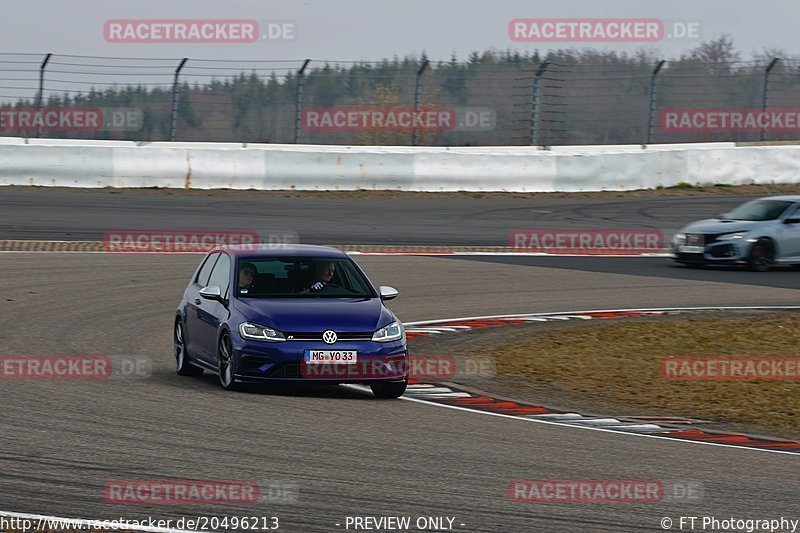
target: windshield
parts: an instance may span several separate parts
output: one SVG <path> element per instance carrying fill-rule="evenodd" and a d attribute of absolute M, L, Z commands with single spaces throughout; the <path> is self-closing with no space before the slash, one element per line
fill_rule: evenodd
<path fill-rule="evenodd" d="M 743 204 L 722 217 L 726 220 L 757 221 L 775 220 L 794 202 L 783 200 L 756 200 Z"/>
<path fill-rule="evenodd" d="M 311 257 L 286 258 L 240 258 L 237 265 L 236 293 L 239 298 L 368 298 L 377 297 L 368 281 L 351 260 L 347 259 L 316 258 Z"/>

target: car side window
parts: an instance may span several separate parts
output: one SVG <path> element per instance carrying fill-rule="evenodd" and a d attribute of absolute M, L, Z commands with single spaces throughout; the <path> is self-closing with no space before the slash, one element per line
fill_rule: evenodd
<path fill-rule="evenodd" d="M 220 255 L 219 253 L 215 253 L 208 256 L 202 267 L 199 272 L 195 281 L 200 287 L 204 287 L 208 286 L 208 281 L 212 270 Z"/>
<path fill-rule="evenodd" d="M 227 292 L 229 287 L 230 273 L 230 268 L 231 262 L 230 258 L 227 254 L 221 253 L 219 259 L 214 267 L 208 282 L 208 286 L 216 286 L 220 288 L 220 294 L 225 295 Z"/>

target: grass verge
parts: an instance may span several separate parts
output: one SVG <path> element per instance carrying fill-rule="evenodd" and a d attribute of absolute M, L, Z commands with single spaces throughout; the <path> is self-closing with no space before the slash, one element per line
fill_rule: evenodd
<path fill-rule="evenodd" d="M 709 196 L 734 196 L 738 195 L 759 196 L 800 193 L 800 183 L 786 184 L 748 184 L 742 185 L 714 184 L 696 185 L 681 181 L 678 185 L 668 187 L 658 186 L 652 189 L 638 189 L 626 191 L 541 192 L 415 192 L 395 190 L 371 190 L 365 189 L 349 191 L 327 191 L 212 189 L 211 190 L 155 187 L 137 188 L 116 188 L 108 186 L 101 188 L 84 188 L 37 186 L 1 186 L 8 190 L 28 190 L 57 191 L 66 189 L 84 194 L 113 194 L 167 196 L 177 195 L 186 196 L 201 196 L 227 198 L 317 198 L 426 199 L 469 199 L 496 198 L 501 199 L 558 198 L 644 198 Z"/>
<path fill-rule="evenodd" d="M 793 315 L 770 315 L 762 317 L 736 318 L 693 318 L 677 321 L 633 321 L 582 324 L 576 328 L 544 331 L 527 340 L 484 348 L 484 353 L 496 357 L 498 377 L 555 384 L 573 393 L 593 395 L 632 408 L 657 409 L 664 414 L 746 423 L 778 429 L 781 433 L 800 436 L 800 381 L 742 381 L 726 380 L 704 381 L 673 381 L 662 378 L 660 362 L 665 356 L 798 356 L 800 344 L 800 317 Z"/>

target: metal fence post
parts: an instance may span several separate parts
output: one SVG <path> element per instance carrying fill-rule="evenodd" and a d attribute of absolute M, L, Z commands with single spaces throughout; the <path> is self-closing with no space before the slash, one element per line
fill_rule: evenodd
<path fill-rule="evenodd" d="M 41 109 L 43 101 L 44 81 L 45 69 L 53 53 L 47 53 L 43 61 L 40 66 L 39 73 L 39 81 L 38 92 L 36 101 L 36 105 L 37 115 Z M 37 129 L 37 137 L 42 137 L 43 133 L 43 127 L 41 122 Z"/>
<path fill-rule="evenodd" d="M 176 141 L 177 118 L 178 111 L 179 95 L 178 91 L 179 75 L 186 62 L 188 61 L 188 58 L 183 58 L 174 72 L 174 76 L 172 92 L 172 106 L 171 111 L 170 134 L 170 141 L 172 142 Z"/>
<path fill-rule="evenodd" d="M 297 145 L 299 138 L 299 132 L 300 128 L 304 86 L 304 73 L 311 60 L 312 59 L 306 59 L 297 74 L 297 82 L 295 98 L 295 121 L 294 128 L 293 143 Z"/>
<path fill-rule="evenodd" d="M 654 121 L 656 106 L 656 79 L 657 75 L 665 63 L 665 60 L 660 60 L 654 69 L 651 74 L 649 92 L 649 98 L 648 119 L 647 130 L 646 145 L 652 144 L 654 135 Z"/>
<path fill-rule="evenodd" d="M 534 76 L 533 86 L 531 119 L 530 130 L 530 139 L 529 144 L 532 146 L 536 146 L 539 141 L 539 131 L 541 99 L 541 89 L 540 84 L 541 78 L 549 65 L 549 61 L 543 61 L 539 66 Z"/>
<path fill-rule="evenodd" d="M 421 79 L 422 75 L 428 66 L 429 64 L 429 60 L 425 59 L 422 64 L 416 72 L 414 104 L 414 114 L 412 118 L 412 131 L 411 146 L 417 146 L 417 128 L 416 126 L 417 122 L 415 119 L 419 110 L 419 108 L 421 97 Z"/>
<path fill-rule="evenodd" d="M 764 73 L 764 77 L 762 99 L 762 113 L 766 112 L 768 107 L 769 87 L 769 77 L 770 73 L 780 58 L 773 58 L 772 60 L 766 68 Z M 765 141 L 765 130 L 763 125 L 760 130 L 760 141 Z"/>

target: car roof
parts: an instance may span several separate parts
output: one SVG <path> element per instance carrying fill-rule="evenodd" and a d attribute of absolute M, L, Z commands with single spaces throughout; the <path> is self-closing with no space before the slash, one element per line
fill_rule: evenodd
<path fill-rule="evenodd" d="M 257 244 L 230 245 L 217 247 L 208 252 L 225 251 L 235 258 L 258 257 L 316 257 L 335 258 L 339 259 L 348 257 L 346 253 L 336 248 L 327 246 L 296 244 L 274 244 L 263 243 Z"/>
<path fill-rule="evenodd" d="M 779 195 L 777 196 L 771 196 L 767 197 L 759 198 L 759 200 L 782 200 L 787 201 L 800 202 L 800 195 Z"/>

